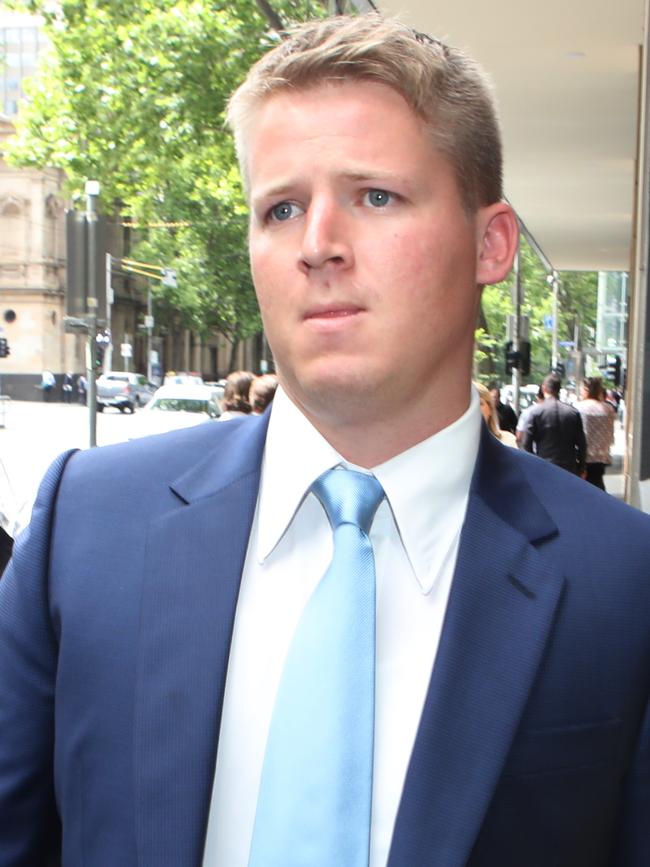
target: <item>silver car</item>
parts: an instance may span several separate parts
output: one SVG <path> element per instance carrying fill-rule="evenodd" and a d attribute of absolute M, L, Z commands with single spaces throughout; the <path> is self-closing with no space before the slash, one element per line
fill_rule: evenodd
<path fill-rule="evenodd" d="M 133 414 L 136 407 L 143 406 L 148 402 L 156 389 L 155 385 L 147 380 L 143 374 L 119 371 L 111 371 L 100 376 L 97 381 L 97 411 L 102 412 L 107 407 L 112 406 L 123 412 L 127 410 Z"/>

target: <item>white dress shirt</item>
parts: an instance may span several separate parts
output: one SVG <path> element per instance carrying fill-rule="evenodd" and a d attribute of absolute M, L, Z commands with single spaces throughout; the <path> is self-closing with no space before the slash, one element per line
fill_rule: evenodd
<path fill-rule="evenodd" d="M 233 633 L 203 867 L 245 867 L 247 863 L 268 729 L 284 659 L 303 607 L 328 566 L 332 555 L 332 532 L 324 510 L 308 488 L 327 468 L 346 463 L 279 388 L 273 403 L 262 467 L 260 490 L 243 573 Z M 463 416 L 444 430 L 372 470 L 387 495 L 376 514 L 370 535 L 375 555 L 377 590 L 376 705 L 370 867 L 385 867 L 406 772 L 436 654 L 456 560 L 460 531 L 465 517 L 470 481 L 478 449 L 481 419 L 477 392 L 472 389 L 471 404 Z"/>

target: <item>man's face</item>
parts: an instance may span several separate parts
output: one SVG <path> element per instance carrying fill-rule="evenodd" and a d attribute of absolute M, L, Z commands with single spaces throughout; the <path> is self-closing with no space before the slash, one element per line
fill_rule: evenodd
<path fill-rule="evenodd" d="M 479 265 L 490 208 L 469 216 L 463 208 L 453 170 L 427 139 L 423 124 L 397 92 L 377 82 L 348 82 L 274 94 L 262 104 L 252 124 L 248 161 L 251 202 L 250 250 L 252 270 L 266 331 L 282 381 L 289 395 L 309 416 L 335 424 L 369 422 L 419 408 L 434 418 L 445 404 L 461 395 L 462 411 L 468 403 L 471 359 L 480 282 L 497 282 L 481 278 Z"/>

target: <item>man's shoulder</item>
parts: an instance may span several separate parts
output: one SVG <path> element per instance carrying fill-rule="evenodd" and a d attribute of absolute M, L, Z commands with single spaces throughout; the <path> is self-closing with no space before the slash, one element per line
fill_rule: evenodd
<path fill-rule="evenodd" d="M 225 472 L 233 463 L 249 457 L 254 464 L 260 461 L 266 430 L 266 423 L 263 417 L 251 418 L 244 417 L 220 424 L 210 421 L 188 428 L 136 439 L 125 442 L 77 452 L 66 468 L 65 479 L 67 485 L 95 485 L 113 489 L 128 482 L 129 489 L 135 483 L 151 489 L 153 482 L 168 483 L 195 467 L 202 465 Z"/>
<path fill-rule="evenodd" d="M 578 408 L 574 405 L 563 401 L 558 401 L 559 406 L 566 412 L 573 415 L 580 415 Z"/>
<path fill-rule="evenodd" d="M 536 456 L 521 451 L 513 455 L 506 455 L 506 459 L 518 461 L 527 483 L 546 510 L 560 526 L 579 526 L 581 530 L 580 538 L 584 540 L 595 539 L 600 535 L 610 535 L 615 538 L 620 532 L 643 535 L 650 556 L 650 515 L 628 505 L 577 476 Z"/>
<path fill-rule="evenodd" d="M 537 404 L 531 408 L 531 415 L 538 416 L 545 416 L 554 417 L 558 414 L 568 416 L 579 416 L 579 412 L 576 407 L 557 398 L 547 398 L 541 403 Z"/>
<path fill-rule="evenodd" d="M 545 401 L 541 403 L 536 403 L 530 406 L 524 411 L 526 414 L 526 419 L 530 420 L 544 413 L 547 409 L 547 402 Z"/>

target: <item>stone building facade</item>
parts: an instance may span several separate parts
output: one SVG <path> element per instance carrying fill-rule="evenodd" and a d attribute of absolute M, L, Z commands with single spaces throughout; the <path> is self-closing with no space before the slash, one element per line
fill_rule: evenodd
<path fill-rule="evenodd" d="M 65 300 L 65 201 L 63 197 L 63 173 L 55 169 L 41 170 L 12 168 L 2 160 L 3 145 L 13 132 L 13 126 L 8 118 L 0 118 L 0 328 L 10 347 L 10 356 L 0 360 L 0 374 L 3 394 L 22 399 L 38 399 L 42 371 L 48 369 L 60 377 L 67 370 L 80 371 L 85 363 L 83 337 L 64 332 Z"/>

